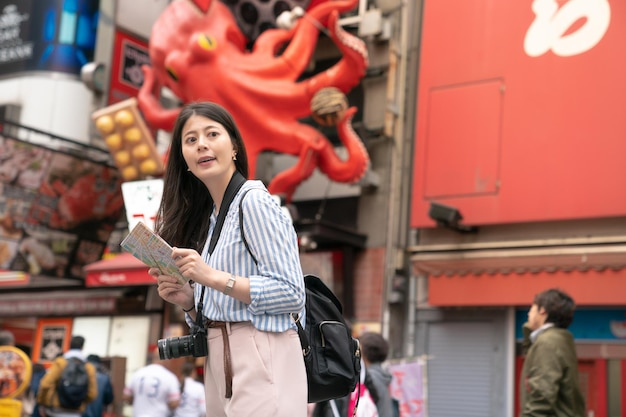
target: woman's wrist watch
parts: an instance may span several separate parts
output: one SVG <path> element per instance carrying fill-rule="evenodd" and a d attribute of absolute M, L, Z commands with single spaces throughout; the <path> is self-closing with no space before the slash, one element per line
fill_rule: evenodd
<path fill-rule="evenodd" d="M 236 277 L 235 275 L 231 273 L 223 293 L 226 295 L 229 295 L 233 288 L 236 282 Z"/>

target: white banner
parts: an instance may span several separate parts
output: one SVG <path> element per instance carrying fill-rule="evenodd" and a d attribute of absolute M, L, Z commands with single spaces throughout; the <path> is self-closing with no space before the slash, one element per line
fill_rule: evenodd
<path fill-rule="evenodd" d="M 411 360 L 404 360 L 400 362 L 389 364 L 389 371 L 394 375 L 390 386 L 390 391 L 393 398 L 399 400 L 400 417 L 426 417 L 426 405 L 424 381 L 425 369 L 425 360 L 418 358 Z"/>
<path fill-rule="evenodd" d="M 131 231 L 138 222 L 142 222 L 148 226 L 151 230 L 154 230 L 154 222 L 161 201 L 163 189 L 163 179 L 154 179 L 150 180 L 125 182 L 121 185 L 129 229 Z"/>

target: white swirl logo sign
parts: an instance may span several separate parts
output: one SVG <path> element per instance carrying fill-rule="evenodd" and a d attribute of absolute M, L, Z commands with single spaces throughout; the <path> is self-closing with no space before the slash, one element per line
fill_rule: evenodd
<path fill-rule="evenodd" d="M 602 39 L 608 28 L 610 21 L 610 6 L 608 0 L 570 0 L 559 8 L 557 0 L 533 0 L 532 9 L 535 15 L 535 19 L 527 31 L 524 42 L 524 50 L 530 57 L 537 57 L 550 51 L 559 56 L 571 56 L 583 53 L 591 49 Z M 574 23 L 583 19 L 583 24 L 571 33 L 565 34 Z"/>

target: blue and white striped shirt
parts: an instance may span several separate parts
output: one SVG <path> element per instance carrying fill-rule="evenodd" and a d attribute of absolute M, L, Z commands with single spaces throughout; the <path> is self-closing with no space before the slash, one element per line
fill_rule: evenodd
<path fill-rule="evenodd" d="M 215 289 L 206 286 L 205 291 L 203 313 L 205 317 L 212 320 L 233 322 L 251 321 L 255 328 L 263 331 L 282 332 L 295 326 L 290 313 L 304 314 L 305 300 L 305 288 L 299 256 L 297 238 L 292 222 L 269 193 L 261 181 L 247 181 L 240 189 L 229 207 L 220 236 L 212 255 L 208 255 L 208 246 L 216 223 L 217 217 L 212 209 L 211 224 L 202 254 L 206 263 L 215 269 L 234 274 L 241 279 L 249 279 L 250 285 L 251 304 L 246 304 Z M 248 189 L 252 190 L 245 195 L 242 207 L 244 211 L 243 220 L 244 233 L 250 249 L 258 261 L 257 265 L 243 243 L 239 225 L 239 206 L 242 195 Z M 200 297 L 202 286 L 196 284 L 194 298 L 197 306 Z M 191 319 L 187 314 L 187 322 L 191 325 Z"/>

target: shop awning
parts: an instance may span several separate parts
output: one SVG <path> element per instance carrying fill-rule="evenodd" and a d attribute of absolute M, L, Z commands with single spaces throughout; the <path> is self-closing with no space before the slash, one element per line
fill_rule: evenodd
<path fill-rule="evenodd" d="M 85 283 L 86 287 L 119 286 L 146 285 L 156 284 L 156 280 L 148 274 L 148 267 L 129 253 L 122 253 L 112 258 L 103 260 L 87 265 L 84 269 L 86 275 L 86 279 Z"/>
<path fill-rule="evenodd" d="M 414 254 L 411 259 L 415 273 L 428 276 L 428 303 L 434 306 L 528 306 L 535 294 L 548 288 L 557 287 L 564 289 L 575 299 L 578 305 L 626 305 L 626 245 L 615 245 L 593 245 L 514 249 L 502 249 L 431 252 L 425 251 Z"/>

